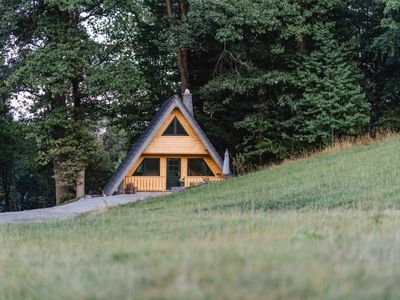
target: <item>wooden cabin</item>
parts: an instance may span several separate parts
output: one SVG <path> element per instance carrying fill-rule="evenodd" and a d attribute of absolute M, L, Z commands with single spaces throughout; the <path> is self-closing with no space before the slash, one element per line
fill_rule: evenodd
<path fill-rule="evenodd" d="M 176 95 L 171 97 L 161 106 L 156 115 L 131 149 L 112 177 L 104 188 L 105 195 L 111 195 L 115 193 L 121 193 L 129 187 L 139 192 L 164 192 L 180 186 L 188 187 L 206 182 L 219 181 L 225 179 L 222 173 L 223 163 L 221 158 L 194 118 L 193 114 L 192 99 L 191 93 L 187 89 L 182 99 Z"/>

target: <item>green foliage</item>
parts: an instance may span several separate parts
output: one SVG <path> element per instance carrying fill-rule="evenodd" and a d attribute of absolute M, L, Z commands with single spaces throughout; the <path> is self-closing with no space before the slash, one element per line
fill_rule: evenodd
<path fill-rule="evenodd" d="M 353 53 L 338 45 L 351 44 L 351 35 L 347 29 L 346 35 L 341 34 L 349 24 L 340 23 L 340 16 L 346 8 L 341 1 L 295 3 L 288 1 L 258 1 L 212 2 L 192 1 L 189 23 L 197 30 L 203 23 L 206 29 L 200 30 L 203 40 L 221 49 L 220 53 L 212 53 L 215 62 L 213 77 L 209 78 L 200 88 L 201 96 L 204 100 L 205 111 L 212 116 L 208 128 L 217 120 L 236 134 L 218 135 L 218 144 L 225 135 L 228 140 L 224 146 L 236 146 L 236 151 L 242 153 L 249 162 L 260 164 L 283 159 L 300 151 L 311 150 L 324 146 L 335 138 L 347 135 L 357 135 L 365 132 L 368 121 L 368 107 L 361 86 L 361 76 L 353 59 Z M 204 40 L 204 32 L 211 35 Z M 236 140 L 232 136 L 242 138 Z"/>
<path fill-rule="evenodd" d="M 8 86 L 15 92 L 24 91 L 34 102 L 31 111 L 34 115 L 32 131 L 28 137 L 35 139 L 37 150 L 36 161 L 43 166 L 54 166 L 53 176 L 58 184 L 74 185 L 78 173 L 86 168 L 98 157 L 104 156 L 104 150 L 96 135 L 99 131 L 97 127 L 98 121 L 108 117 L 107 124 L 111 123 L 117 114 L 121 115 L 124 102 L 129 109 L 136 105 L 138 111 L 144 108 L 136 104 L 142 92 L 137 92 L 140 80 L 136 66 L 129 53 L 124 53 L 123 49 L 107 45 L 106 36 L 102 39 L 95 39 L 96 34 L 105 34 L 106 30 L 98 30 L 98 22 L 93 20 L 112 13 L 108 3 L 72 0 L 64 1 L 40 1 L 36 3 L 21 0 L 10 2 L 8 6 L 1 6 L 6 15 L 2 29 L 13 15 L 19 20 L 6 36 L 5 47 L 9 47 L 15 54 L 17 61 L 10 61 L 15 66 L 7 81 Z M 109 170 L 102 175 L 109 176 Z M 104 178 L 100 178 L 100 182 L 104 183 Z M 25 26 L 29 21 L 31 26 Z M 21 13 L 22 6 L 25 13 Z"/>
<path fill-rule="evenodd" d="M 39 148 L 38 159 L 44 166 L 57 160 L 60 166 L 59 170 L 55 172 L 56 180 L 63 182 L 71 182 L 79 170 L 85 168 L 90 151 L 93 147 L 93 138 L 89 133 L 89 125 L 86 120 L 81 120 L 88 111 L 83 111 L 82 102 L 98 95 L 86 95 L 83 86 L 85 86 L 85 78 L 96 65 L 95 60 L 100 47 L 91 40 L 84 29 L 72 21 L 81 17 L 81 12 L 75 12 L 77 8 L 82 10 L 80 1 L 49 2 L 42 3 L 37 7 L 32 7 L 28 13 L 34 18 L 39 18 L 33 25 L 33 30 L 22 27 L 21 39 L 25 33 L 29 35 L 21 47 L 15 49 L 21 52 L 26 44 L 37 43 L 36 47 L 31 48 L 10 77 L 9 82 L 15 91 L 26 88 L 32 95 L 35 102 L 34 111 L 39 118 L 34 133 Z"/>
<path fill-rule="evenodd" d="M 88 164 L 86 171 L 86 187 L 89 194 L 101 194 L 104 187 L 110 177 L 125 157 L 126 151 L 129 147 L 129 135 L 123 130 L 117 128 L 120 126 L 112 126 L 108 125 L 104 133 L 98 134 L 100 138 L 98 141 L 98 151 L 93 151 L 92 155 L 89 157 Z"/>
<path fill-rule="evenodd" d="M 6 85 L 5 81 L 12 70 L 5 64 L 5 60 L 2 52 L 0 52 L 1 56 L 0 57 L 0 211 L 15 209 L 15 205 L 12 195 L 12 189 L 14 180 L 15 164 L 18 157 L 21 153 L 19 147 L 21 145 L 19 138 L 20 127 L 13 122 L 12 115 L 9 108 L 9 98 L 11 91 Z"/>
<path fill-rule="evenodd" d="M 372 47 L 378 48 L 383 55 L 400 58 L 400 5 L 398 1 L 394 0 L 382 0 L 385 6 L 384 13 L 385 17 L 381 21 L 381 26 L 384 32 L 378 37 L 377 37 Z"/>
<path fill-rule="evenodd" d="M 309 54 L 303 55 L 297 67 L 297 73 L 294 79 L 295 86 L 300 90 L 302 95 L 300 99 L 293 98 L 288 101 L 293 116 L 288 122 L 293 130 L 293 142 L 298 148 L 311 149 L 317 145 L 323 147 L 342 137 L 349 136 L 357 136 L 363 133 L 369 123 L 369 107 L 364 94 L 360 85 L 362 77 L 358 72 L 355 64 L 351 60 L 351 55 L 346 47 L 326 38 L 320 48 L 313 51 Z"/>
<path fill-rule="evenodd" d="M 376 119 L 376 126 L 380 128 L 398 131 L 400 127 L 399 116 L 399 101 L 400 97 L 399 82 L 400 50 L 400 7 L 397 1 L 386 0 L 381 2 L 383 6 L 382 17 L 380 20 L 380 34 L 375 36 L 371 46 L 371 50 L 376 57 L 374 61 L 380 60 L 380 73 L 374 78 L 376 82 L 375 89 L 379 93 L 380 98 L 375 105 L 378 116 Z"/>
<path fill-rule="evenodd" d="M 38 149 L 39 149 L 37 157 L 38 162 L 43 165 L 47 165 L 57 161 L 59 162 L 59 174 L 55 174 L 57 181 L 67 184 L 73 184 L 77 173 L 81 170 L 86 168 L 90 157 L 98 151 L 98 145 L 94 133 L 94 128 L 89 124 L 72 122 L 73 118 L 73 112 L 65 109 L 58 109 L 57 111 L 53 111 L 49 116 L 36 124 L 35 128 L 30 137 L 35 138 Z M 64 133 L 62 137 L 53 138 L 55 129 L 62 128 Z"/>
<path fill-rule="evenodd" d="M 174 93 L 180 93 L 180 74 L 176 53 L 183 49 L 187 55 L 187 79 L 193 95 L 196 118 L 220 153 L 229 148 L 234 157 L 240 157 L 241 169 L 251 169 L 325 146 L 338 138 L 376 132 L 381 129 L 400 130 L 399 49 L 399 3 L 394 0 L 365 1 L 361 0 L 332 1 L 248 0 L 171 0 L 172 15 L 168 15 L 166 1 L 146 0 L 142 1 L 46 0 L 8 0 L 0 3 L 0 37 L 6 76 L 1 76 L 0 93 L 5 100 L 12 93 L 24 93 L 33 100 L 30 139 L 37 152 L 29 160 L 35 158 L 36 179 L 41 181 L 52 167 L 55 180 L 73 185 L 77 172 L 86 168 L 88 190 L 98 193 L 121 159 L 165 99 Z M 3 100 L 0 109 L 9 106 Z"/>
<path fill-rule="evenodd" d="M 75 194 L 71 193 L 65 193 L 67 194 L 63 194 L 58 202 L 58 204 L 63 204 L 71 201 L 75 199 Z"/>

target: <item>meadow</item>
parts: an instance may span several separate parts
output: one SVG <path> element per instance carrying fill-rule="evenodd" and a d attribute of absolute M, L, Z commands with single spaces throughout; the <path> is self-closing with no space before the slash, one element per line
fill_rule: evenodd
<path fill-rule="evenodd" d="M 398 299 L 400 278 L 400 230 L 400 138 L 394 138 L 378 143 L 317 155 L 240 177 L 156 199 L 118 208 L 107 209 L 68 221 L 38 224 L 0 226 L 0 299 L 283 299 Z"/>

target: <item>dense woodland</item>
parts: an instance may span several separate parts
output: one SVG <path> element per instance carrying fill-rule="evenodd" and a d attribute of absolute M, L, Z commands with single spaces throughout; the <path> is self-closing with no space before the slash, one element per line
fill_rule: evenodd
<path fill-rule="evenodd" d="M 325 147 L 337 139 L 375 133 L 382 130 L 400 131 L 400 0 L 390 0 L 108 0 L 0 0 L 0 211 L 18 210 L 49 206 L 89 193 L 98 194 L 132 144 L 163 101 L 187 88 L 192 91 L 196 118 L 221 154 L 226 147 L 231 150 L 235 171 L 241 172 L 281 161 L 286 158 Z M 17 112 L 26 110 L 27 114 L 17 116 Z"/>

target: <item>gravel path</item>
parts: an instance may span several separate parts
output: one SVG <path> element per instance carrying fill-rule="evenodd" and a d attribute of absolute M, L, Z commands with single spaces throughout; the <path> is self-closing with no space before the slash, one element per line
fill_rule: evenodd
<path fill-rule="evenodd" d="M 12 212 L 0 213 L 0 225 L 7 224 L 34 223 L 56 220 L 63 220 L 73 218 L 87 212 L 95 211 L 101 209 L 139 201 L 164 195 L 167 193 L 136 193 L 138 194 L 126 195 L 120 195 L 104 197 L 87 197 L 71 203 L 59 206 L 47 208 L 16 212 Z"/>

